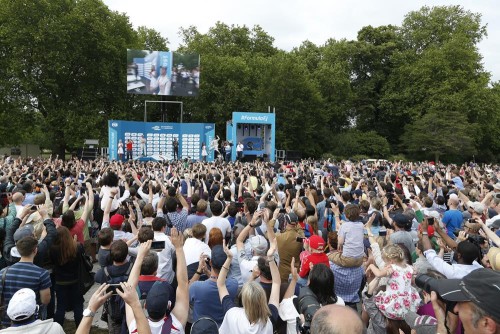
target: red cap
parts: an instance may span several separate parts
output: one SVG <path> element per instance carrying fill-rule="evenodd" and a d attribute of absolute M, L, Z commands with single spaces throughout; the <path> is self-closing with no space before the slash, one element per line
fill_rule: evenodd
<path fill-rule="evenodd" d="M 114 214 L 110 219 L 110 227 L 121 227 L 123 222 L 124 222 L 125 218 L 123 215 L 119 214 Z"/>
<path fill-rule="evenodd" d="M 309 240 L 309 244 L 312 249 L 323 251 L 325 244 L 325 242 L 322 237 L 321 237 L 317 235 L 313 235 L 307 240 Z"/>

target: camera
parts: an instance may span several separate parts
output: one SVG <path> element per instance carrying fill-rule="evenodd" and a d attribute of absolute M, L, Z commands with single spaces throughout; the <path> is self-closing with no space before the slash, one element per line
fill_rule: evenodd
<path fill-rule="evenodd" d="M 327 199 L 325 203 L 326 203 L 325 206 L 327 208 L 331 208 L 331 204 L 333 203 L 333 204 L 337 205 L 337 201 L 335 199 L 331 198 Z"/>
<path fill-rule="evenodd" d="M 439 285 L 441 280 L 437 279 L 425 274 L 418 274 L 420 275 L 416 276 L 415 281 L 416 286 L 429 294 L 433 291 L 437 294 L 440 300 L 445 302 L 446 306 L 446 310 L 447 312 L 452 311 L 456 304 L 456 302 L 447 301 L 442 298 L 439 294 L 438 289 L 439 291 Z"/>
<path fill-rule="evenodd" d="M 303 241 L 307 239 L 303 237 L 296 237 L 296 241 L 301 243 L 305 242 Z"/>
<path fill-rule="evenodd" d="M 420 274 L 415 278 L 415 282 L 416 286 L 429 294 L 433 291 L 437 291 L 437 279 L 431 277 L 425 274 Z"/>
<path fill-rule="evenodd" d="M 434 225 L 435 221 L 435 218 L 431 217 L 427 217 L 427 221 L 429 226 L 430 226 Z"/>

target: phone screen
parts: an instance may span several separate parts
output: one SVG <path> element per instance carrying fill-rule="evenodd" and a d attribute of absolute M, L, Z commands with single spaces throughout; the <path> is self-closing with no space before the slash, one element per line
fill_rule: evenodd
<path fill-rule="evenodd" d="M 151 249 L 156 250 L 163 250 L 165 247 L 165 241 L 153 241 L 151 245 Z"/>

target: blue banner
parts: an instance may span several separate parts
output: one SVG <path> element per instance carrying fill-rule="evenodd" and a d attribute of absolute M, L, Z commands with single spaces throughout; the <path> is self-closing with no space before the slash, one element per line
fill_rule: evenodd
<path fill-rule="evenodd" d="M 186 158 L 199 161 L 202 157 L 202 145 L 204 144 L 208 147 L 215 134 L 215 125 L 212 123 L 167 123 L 108 120 L 108 128 L 109 160 L 118 160 L 118 149 L 120 145 L 123 149 L 123 155 L 122 159 L 125 159 L 127 150 L 127 141 L 132 140 L 132 158 L 135 159 L 143 157 L 160 157 L 165 160 L 172 160 L 174 157 L 173 143 L 176 138 L 179 144 L 178 149 L 179 158 Z M 207 150 L 208 154 L 207 161 L 213 161 L 213 153 Z"/>

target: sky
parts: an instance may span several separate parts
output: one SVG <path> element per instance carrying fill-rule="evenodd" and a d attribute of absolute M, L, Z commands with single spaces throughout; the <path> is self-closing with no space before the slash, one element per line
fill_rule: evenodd
<path fill-rule="evenodd" d="M 371 0 L 318 0 L 309 2 L 305 0 L 254 0 L 250 1 L 234 0 L 190 0 L 186 3 L 177 1 L 172 3 L 178 7 L 171 7 L 172 2 L 163 0 L 102 0 L 110 9 L 127 15 L 134 28 L 145 26 L 156 30 L 169 40 L 169 48 L 175 51 L 181 42 L 178 32 L 181 27 L 196 26 L 200 33 L 205 33 L 218 21 L 231 25 L 261 26 L 267 33 L 275 39 L 274 45 L 280 49 L 289 50 L 307 40 L 319 45 L 324 44 L 328 38 L 355 40 L 358 32 L 363 26 L 401 25 L 405 15 L 411 11 L 419 10 L 423 6 L 460 5 L 467 10 L 482 14 L 482 23 L 487 25 L 488 36 L 479 44 L 479 50 L 482 55 L 485 70 L 491 73 L 491 81 L 500 81 L 500 10 L 498 10 L 498 0 L 458 0 L 454 1 L 388 0 L 375 1 Z"/>

